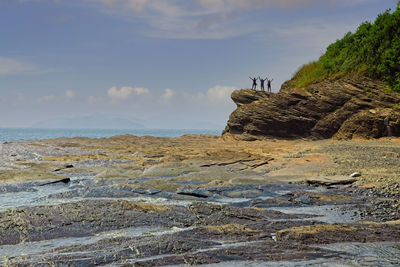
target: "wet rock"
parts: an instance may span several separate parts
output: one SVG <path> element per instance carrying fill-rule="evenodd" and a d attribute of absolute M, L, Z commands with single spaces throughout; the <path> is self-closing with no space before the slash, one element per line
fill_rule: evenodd
<path fill-rule="evenodd" d="M 224 195 L 231 198 L 256 198 L 256 197 L 264 195 L 262 191 L 255 189 L 252 190 L 250 189 L 247 190 L 245 189 L 241 190 L 235 190 L 226 192 Z"/>
<path fill-rule="evenodd" d="M 163 163 L 157 168 L 143 159 L 135 158 L 133 163 L 119 162 L 116 166 L 107 168 L 116 170 L 118 178 L 92 178 L 95 174 L 105 170 L 112 160 L 91 161 L 101 167 L 91 165 L 77 166 L 73 170 L 72 186 L 58 186 L 38 187 L 42 182 L 0 184 L 0 197 L 5 205 L 0 205 L 0 241 L 8 245 L 0 246 L 0 266 L 46 266 L 52 264 L 56 266 L 91 266 L 95 265 L 144 266 L 187 264 L 222 263 L 226 266 L 250 263 L 274 260 L 281 261 L 273 264 L 287 266 L 303 263 L 304 257 L 311 260 L 319 258 L 321 265 L 348 257 L 356 262 L 363 256 L 316 249 L 315 244 L 338 242 L 344 240 L 364 242 L 399 240 L 397 225 L 392 224 L 382 225 L 354 223 L 358 220 L 382 222 L 399 218 L 396 179 L 398 172 L 398 139 L 365 142 L 351 141 L 346 142 L 324 141 L 287 141 L 233 142 L 224 139 L 192 137 L 180 138 L 140 138 L 130 136 L 100 140 L 87 140 L 89 147 L 103 146 L 108 148 L 107 155 L 116 159 L 130 159 L 134 151 L 144 151 L 146 155 L 161 158 Z M 272 181 L 271 172 L 313 160 L 313 153 L 323 154 L 337 162 L 310 172 L 330 178 L 337 175 L 346 180 L 353 170 L 362 170 L 363 175 L 355 184 L 343 185 L 339 184 L 329 185 L 329 189 L 321 183 L 315 183 L 315 188 L 305 183 L 282 183 L 283 175 Z M 372 182 L 383 183 L 384 192 L 375 186 L 361 188 L 356 186 L 374 174 Z M 203 193 L 207 198 L 176 194 L 179 190 Z M 4 258 L 10 249 L 23 252 L 26 256 Z M 265 169 L 252 170 L 259 164 L 265 164 L 270 156 L 277 158 Z M 321 228 L 315 232 L 302 228 L 302 234 L 297 235 L 293 229 L 306 226 Z M 279 240 L 274 241 L 275 232 L 292 229 Z M 20 168 L 38 168 L 33 163 L 22 162 Z M 50 172 L 61 165 L 60 161 L 45 168 Z M 310 175 L 305 172 L 299 175 L 298 181 Z M 151 228 L 138 234 L 134 232 L 141 228 Z M 21 151 L 28 151 L 25 144 L 20 146 Z M 13 204 L 13 197 L 22 199 Z M 392 177 L 391 183 L 386 183 L 388 177 Z M 5 165 L 17 169 L 14 165 Z M 140 202 L 127 201 L 135 199 Z"/>
<path fill-rule="evenodd" d="M 268 222 L 273 219 L 289 219 L 302 218 L 302 215 L 293 215 L 287 214 L 277 211 L 268 210 L 255 208 L 245 208 L 235 207 L 227 205 L 222 205 L 209 203 L 205 202 L 201 203 L 199 202 L 195 202 L 188 206 L 188 208 L 199 220 L 201 224 L 209 225 L 222 224 L 236 223 L 243 224 L 247 224 L 251 222 L 256 223 L 262 225 Z"/>
<path fill-rule="evenodd" d="M 118 266 L 129 260 L 136 266 L 142 266 L 141 262 L 153 257 L 158 258 L 163 258 L 167 259 L 173 255 L 182 255 L 186 253 L 193 253 L 198 250 L 216 247 L 220 246 L 220 243 L 205 239 L 195 239 L 188 237 L 182 236 L 178 234 L 154 235 L 142 236 L 135 238 L 120 237 L 116 238 L 104 239 L 93 244 L 85 245 L 75 245 L 58 249 L 53 252 L 43 256 L 41 255 L 36 256 L 36 260 L 44 262 L 56 262 L 58 266 L 88 266 L 101 265 L 111 263 L 119 263 Z M 32 262 L 32 259 L 27 259 L 26 262 Z"/>
<path fill-rule="evenodd" d="M 276 243 L 271 239 L 268 240 L 264 240 L 254 243 L 247 243 L 226 245 L 215 248 L 199 250 L 193 253 L 186 253 L 181 256 L 169 256 L 161 257 L 139 261 L 135 261 L 135 266 L 149 266 L 188 265 L 217 264 L 223 262 L 222 265 L 231 266 L 235 266 L 236 263 L 240 266 L 254 263 L 267 266 L 269 261 L 278 261 L 302 259 L 314 259 L 322 257 L 328 258 L 337 256 L 337 253 L 316 248 L 312 248 L 304 246 L 285 243 Z"/>
<path fill-rule="evenodd" d="M 92 235 L 100 232 L 131 227 L 151 226 L 178 227 L 186 227 L 194 224 L 196 220 L 194 215 L 185 208 L 181 207 L 158 205 L 140 202 L 134 202 L 123 200 L 86 200 L 84 201 L 74 202 L 50 206 L 39 206 L 16 209 L 11 209 L 5 212 L 0 213 L 0 228 L 6 230 L 0 232 L 0 245 L 9 244 L 17 244 L 23 242 L 45 240 L 63 237 L 75 237 Z"/>
<path fill-rule="evenodd" d="M 394 222 L 376 223 L 352 224 L 353 225 L 341 224 L 323 225 L 321 224 L 317 225 L 303 226 L 290 228 L 277 231 L 276 235 L 277 241 L 293 241 L 305 244 L 325 244 L 339 242 L 367 242 L 388 241 L 399 240 L 400 236 L 400 221 L 392 221 Z"/>
<path fill-rule="evenodd" d="M 335 176 L 322 176 L 316 177 L 306 178 L 305 182 L 311 185 L 321 185 L 325 186 L 340 185 L 346 185 L 351 184 L 357 181 L 355 178 L 351 177 L 350 178 L 346 176 L 337 175 Z"/>
<path fill-rule="evenodd" d="M 278 243 L 273 241 L 270 237 L 254 242 L 232 242 L 224 243 L 209 239 L 208 235 L 198 236 L 195 231 L 183 231 L 178 233 L 156 236 L 142 236 L 134 238 L 128 238 L 122 237 L 106 239 L 87 245 L 75 245 L 57 249 L 49 253 L 42 255 L 39 254 L 25 259 L 21 256 L 18 266 L 29 266 L 29 263 L 40 262 L 54 263 L 58 266 L 82 266 L 105 265 L 109 264 L 123 266 L 159 266 L 182 265 L 198 265 L 225 262 L 230 265 L 234 264 L 239 261 L 257 261 L 261 263 L 263 261 L 271 261 L 305 259 L 313 259 L 322 257 L 326 258 L 337 256 L 337 253 L 317 248 L 313 248 L 298 244 L 293 244 L 282 242 Z"/>
<path fill-rule="evenodd" d="M 139 197 L 143 195 L 155 195 L 160 193 L 160 190 L 153 189 L 149 188 L 138 188 L 126 186 L 109 186 L 106 185 L 102 186 L 96 186 L 90 187 L 81 186 L 73 187 L 69 190 L 65 192 L 51 194 L 44 198 L 53 199 L 59 199 L 82 198 L 114 198 L 135 197 Z"/>

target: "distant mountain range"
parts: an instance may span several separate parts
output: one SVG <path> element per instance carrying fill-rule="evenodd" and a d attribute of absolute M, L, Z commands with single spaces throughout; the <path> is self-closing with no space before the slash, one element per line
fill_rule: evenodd
<path fill-rule="evenodd" d="M 54 118 L 40 121 L 32 125 L 33 128 L 71 128 L 102 129 L 140 129 L 145 128 L 144 123 L 142 120 L 132 117 L 126 117 L 107 115 L 94 115 L 90 116 L 80 116 L 68 118 Z"/>

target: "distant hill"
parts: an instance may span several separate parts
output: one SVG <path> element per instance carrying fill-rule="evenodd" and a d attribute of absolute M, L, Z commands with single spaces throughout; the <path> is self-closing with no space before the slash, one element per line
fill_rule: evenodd
<path fill-rule="evenodd" d="M 139 129 L 144 128 L 144 124 L 140 119 L 115 116 L 107 115 L 95 115 L 91 116 L 83 116 L 67 118 L 56 118 L 44 120 L 36 123 L 31 127 L 38 128 L 70 128 L 103 129 Z"/>
<path fill-rule="evenodd" d="M 346 76 L 348 74 L 354 74 L 361 75 L 386 82 L 393 91 L 400 91 L 400 0 L 395 11 L 388 10 L 378 16 L 374 23 L 365 22 L 360 25 L 355 33 L 349 32 L 341 39 L 330 45 L 327 49 L 325 54 L 320 57 L 318 61 L 310 63 L 301 67 L 291 81 L 291 86 L 299 88 L 307 86 L 316 81 L 321 81 L 326 78 Z"/>

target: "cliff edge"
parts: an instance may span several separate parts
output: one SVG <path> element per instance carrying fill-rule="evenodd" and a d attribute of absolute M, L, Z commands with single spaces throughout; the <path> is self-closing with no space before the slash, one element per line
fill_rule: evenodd
<path fill-rule="evenodd" d="M 261 139 L 266 137 L 289 138 L 311 138 L 322 139 L 334 137 L 340 139 L 363 138 L 378 138 L 388 136 L 400 136 L 400 94 L 396 92 L 390 92 L 385 83 L 362 76 L 354 76 L 332 79 L 326 79 L 301 88 L 290 88 L 290 81 L 283 84 L 280 92 L 271 94 L 253 90 L 237 90 L 232 93 L 232 98 L 238 107 L 231 115 L 223 134 L 229 133 L 238 139 L 249 140 Z"/>

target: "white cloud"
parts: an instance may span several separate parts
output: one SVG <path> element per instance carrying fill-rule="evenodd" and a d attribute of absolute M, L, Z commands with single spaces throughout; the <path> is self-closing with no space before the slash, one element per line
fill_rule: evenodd
<path fill-rule="evenodd" d="M 231 101 L 230 96 L 233 91 L 238 89 L 237 87 L 233 86 L 216 86 L 212 88 L 210 88 L 208 89 L 206 94 L 209 101 L 216 102 L 229 102 Z"/>
<path fill-rule="evenodd" d="M 16 74 L 28 72 L 34 70 L 35 68 L 33 65 L 19 61 L 15 59 L 9 58 L 0 57 L 0 75 L 3 75 Z"/>
<path fill-rule="evenodd" d="M 115 86 L 111 88 L 107 91 L 108 96 L 115 99 L 123 99 L 128 97 L 132 92 L 132 88 L 130 87 L 123 87 L 118 90 Z"/>
<path fill-rule="evenodd" d="M 169 101 L 174 97 L 175 93 L 172 89 L 168 88 L 167 88 L 164 90 L 164 94 L 162 95 L 162 99 L 167 102 L 168 101 Z"/>
<path fill-rule="evenodd" d="M 65 91 L 50 93 L 40 96 L 36 96 L 17 92 L 2 100 L 9 105 L 14 105 L 13 109 L 23 111 L 24 115 L 22 118 L 27 114 L 43 120 L 50 116 L 80 115 L 88 112 L 92 113 L 117 114 L 134 114 L 139 117 L 154 122 L 152 127 L 155 127 L 158 123 L 164 127 L 169 124 L 173 127 L 205 127 L 200 125 L 223 125 L 235 106 L 230 97 L 231 92 L 237 88 L 233 86 L 216 86 L 211 88 L 197 91 L 198 92 L 184 91 L 179 91 L 169 88 L 156 93 L 151 93 L 150 89 L 142 88 L 125 87 L 130 89 L 123 89 L 124 87 L 113 87 L 100 93 L 89 95 L 76 92 L 72 102 Z M 119 101 L 124 99 L 128 97 L 127 101 Z M 115 97 L 111 98 L 110 94 Z"/>
<path fill-rule="evenodd" d="M 204 91 L 199 91 L 195 93 L 191 94 L 187 93 L 183 93 L 181 96 L 183 97 L 184 101 L 190 103 L 203 106 L 221 106 L 221 104 L 225 105 L 226 104 L 233 103 L 231 99 L 231 95 L 233 91 L 238 90 L 237 86 L 222 86 L 218 85 L 208 89 Z"/>
<path fill-rule="evenodd" d="M 145 88 L 133 88 L 133 93 L 136 95 L 149 95 L 150 93 L 149 89 Z"/>
<path fill-rule="evenodd" d="M 124 86 L 119 89 L 115 86 L 114 86 L 107 91 L 107 95 L 114 101 L 127 99 L 127 98 L 133 94 L 134 95 L 139 96 L 150 95 L 150 93 L 149 89 L 145 88 L 135 88 L 127 86 Z"/>
<path fill-rule="evenodd" d="M 173 106 L 177 103 L 190 103 L 198 105 L 208 106 L 219 105 L 232 102 L 230 96 L 233 91 L 239 89 L 234 86 L 223 86 L 217 85 L 217 86 L 201 91 L 190 93 L 176 91 L 170 88 L 164 89 L 163 93 L 152 95 L 149 89 L 145 88 L 137 88 L 125 86 L 118 89 L 116 86 L 112 87 L 107 91 L 107 95 L 113 103 L 131 98 L 134 99 L 133 96 L 143 96 L 138 104 L 149 107 L 157 104 L 154 103 L 162 103 L 166 104 L 165 107 L 169 106 Z M 96 98 L 93 95 L 91 102 Z M 122 102 L 121 105 L 125 105 Z M 177 100 L 178 102 L 172 100 Z"/>
<path fill-rule="evenodd" d="M 68 98 L 72 98 L 76 96 L 75 92 L 71 90 L 66 90 L 65 92 L 65 96 Z"/>

